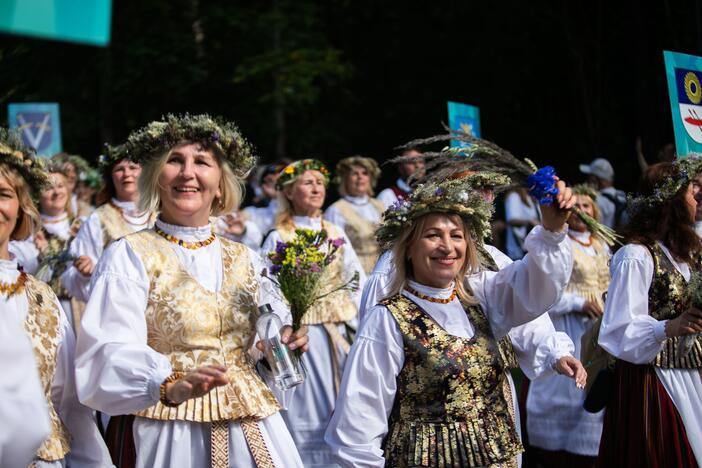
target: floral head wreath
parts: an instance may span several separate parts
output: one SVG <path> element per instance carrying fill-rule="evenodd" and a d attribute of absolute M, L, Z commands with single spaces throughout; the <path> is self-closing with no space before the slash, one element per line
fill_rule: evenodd
<path fill-rule="evenodd" d="M 37 198 L 41 193 L 49 184 L 49 178 L 42 158 L 37 157 L 34 150 L 25 146 L 22 141 L 21 135 L 18 131 L 10 130 L 0 127 L 0 164 L 5 164 L 14 169 L 21 175 L 28 185 L 33 196 Z"/>
<path fill-rule="evenodd" d="M 205 148 L 216 148 L 237 177 L 245 177 L 254 166 L 256 161 L 252 147 L 244 138 L 235 124 L 205 114 L 197 115 L 186 114 L 182 115 L 167 114 L 161 121 L 153 121 L 144 127 L 131 133 L 126 142 L 126 150 L 131 156 L 132 160 L 142 165 L 157 158 L 164 152 L 186 142 L 202 144 Z"/>
<path fill-rule="evenodd" d="M 341 186 L 344 182 L 345 176 L 349 174 L 354 166 L 360 166 L 367 170 L 371 180 L 371 187 L 374 188 L 381 174 L 381 170 L 377 162 L 372 158 L 360 156 L 352 156 L 340 160 L 337 164 L 335 170 L 335 174 L 333 181 L 336 185 Z"/>
<path fill-rule="evenodd" d="M 66 153 L 57 153 L 51 157 L 52 164 L 57 164 L 62 165 L 68 163 L 72 164 L 75 168 L 76 175 L 78 176 L 82 173 L 87 173 L 92 169 L 89 163 L 85 159 L 80 156 Z"/>
<path fill-rule="evenodd" d="M 598 193 L 596 189 L 590 184 L 580 183 L 582 184 L 577 184 L 571 187 L 572 193 L 576 195 L 584 195 L 590 197 L 594 201 L 597 199 Z"/>
<path fill-rule="evenodd" d="M 127 148 L 126 144 L 122 144 L 114 146 L 105 143 L 103 150 L 98 159 L 98 167 L 100 172 L 103 173 L 112 169 L 112 167 L 120 161 L 126 158 L 126 159 L 133 160 Z"/>
<path fill-rule="evenodd" d="M 506 190 L 512 186 L 511 179 L 506 175 L 494 172 L 486 171 L 475 172 L 465 171 L 451 176 L 451 179 L 460 179 L 465 181 L 471 188 L 478 190 L 492 190 L 496 192 L 501 192 Z"/>
<path fill-rule="evenodd" d="M 276 183 L 276 189 L 281 190 L 285 185 L 294 180 L 308 170 L 314 170 L 319 172 L 324 176 L 325 186 L 329 184 L 330 173 L 326 166 L 320 161 L 316 159 L 305 159 L 293 162 L 288 165 L 281 171 Z"/>
<path fill-rule="evenodd" d="M 488 202 L 464 179 L 454 179 L 439 183 L 433 182 L 418 186 L 412 193 L 408 199 L 400 200 L 391 206 L 384 212 L 382 221 L 376 232 L 376 237 L 382 249 L 387 250 L 391 249 L 401 234 L 416 220 L 425 215 L 433 213 L 442 213 L 459 215 L 466 223 L 469 231 L 474 240 L 481 241 L 490 233 L 490 220 L 492 216 L 492 204 Z"/>
<path fill-rule="evenodd" d="M 627 210 L 632 216 L 644 210 L 647 210 L 661 205 L 670 200 L 683 189 L 687 188 L 694 178 L 702 172 L 702 154 L 692 153 L 684 158 L 678 159 L 673 164 L 675 177 L 667 177 L 654 187 L 652 195 L 628 195 Z"/>

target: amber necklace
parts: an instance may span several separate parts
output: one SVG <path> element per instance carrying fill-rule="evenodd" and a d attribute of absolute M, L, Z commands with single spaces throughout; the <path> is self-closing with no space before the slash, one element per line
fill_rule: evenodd
<path fill-rule="evenodd" d="M 448 298 L 436 298 L 424 294 L 407 285 L 405 285 L 404 289 L 413 295 L 421 299 L 434 303 L 442 304 L 446 304 L 452 302 L 456 298 L 457 294 L 457 289 L 454 288 L 451 294 Z"/>
<path fill-rule="evenodd" d="M 22 271 L 16 281 L 12 283 L 8 283 L 0 282 L 0 294 L 7 296 L 8 299 L 23 290 L 25 284 L 28 276 L 26 272 Z"/>
<path fill-rule="evenodd" d="M 585 247 L 591 247 L 593 243 L 593 238 L 591 234 L 587 242 L 584 242 L 578 239 L 569 233 L 568 232 L 568 237 L 577 243 Z"/>
<path fill-rule="evenodd" d="M 147 223 L 148 223 L 148 217 L 146 222 L 142 223 L 134 223 L 130 221 L 127 217 L 124 212 L 124 209 L 119 206 L 116 204 L 111 200 L 108 203 L 116 210 L 117 210 L 120 215 L 123 219 L 124 221 L 133 226 L 141 226 Z"/>
<path fill-rule="evenodd" d="M 188 242 L 171 235 L 165 232 L 156 226 L 154 226 L 154 230 L 157 234 L 161 236 L 170 242 L 177 244 L 183 247 L 188 249 L 195 250 L 209 245 L 217 238 L 214 232 L 211 233 L 210 237 L 202 241 L 192 242 Z"/>

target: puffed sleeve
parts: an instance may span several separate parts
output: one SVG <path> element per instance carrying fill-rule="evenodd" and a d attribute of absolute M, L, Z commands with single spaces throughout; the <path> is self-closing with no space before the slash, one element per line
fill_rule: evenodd
<path fill-rule="evenodd" d="M 390 252 L 385 252 L 380 257 L 362 289 L 358 318 L 359 322 L 359 329 L 363 324 L 366 313 L 389 294 L 391 275 L 392 256 Z"/>
<path fill-rule="evenodd" d="M 79 402 L 76 392 L 74 369 L 75 337 L 72 328 L 61 308 L 60 334 L 61 338 L 57 353 L 55 376 L 51 386 L 51 396 L 52 402 L 61 420 L 65 425 L 71 437 L 70 451 L 67 457 L 67 465 L 73 467 L 109 467 L 113 466 L 111 459 L 103 438 L 98 430 L 93 411 Z M 60 309 L 60 304 L 56 299 L 56 306 Z"/>
<path fill-rule="evenodd" d="M 569 292 L 564 292 L 558 302 L 555 303 L 547 312 L 555 316 L 562 315 L 574 312 L 581 312 L 586 301 L 585 298 L 577 294 Z"/>
<path fill-rule="evenodd" d="M 81 226 L 75 238 L 71 243 L 69 247 L 69 252 L 73 257 L 86 256 L 90 258 L 95 266 L 102 255 L 103 247 L 103 233 L 99 215 L 94 211 Z M 90 283 L 91 277 L 82 275 L 72 264 L 64 271 L 60 279 L 61 284 L 67 291 L 69 295 L 83 302 L 87 302 L 90 295 Z"/>
<path fill-rule="evenodd" d="M 122 239 L 110 245 L 97 265 L 92 282 L 92 292 L 83 317 L 76 350 L 76 380 L 79 399 L 84 404 L 109 415 L 129 414 L 150 407 L 158 401 L 160 384 L 173 372 L 168 358 L 147 346 L 147 327 L 144 313 L 147 306 L 149 280 L 142 262 L 129 246 L 126 240 Z"/>
<path fill-rule="evenodd" d="M 401 333 L 397 324 L 389 311 L 383 306 L 377 306 L 370 309 L 347 358 L 341 385 L 334 412 L 325 434 L 325 440 L 335 456 L 337 463 L 344 467 L 383 467 L 385 463 L 381 446 L 388 429 L 388 418 L 393 406 L 396 390 L 396 379 L 404 363 L 404 351 Z"/>
<path fill-rule="evenodd" d="M 566 333 L 556 331 L 548 315 L 543 314 L 533 320 L 510 330 L 509 336 L 519 362 L 520 368 L 530 380 L 555 373 L 553 366 L 561 357 L 572 355 L 575 349 L 574 344 Z"/>
<path fill-rule="evenodd" d="M 659 321 L 649 315 L 648 306 L 648 293 L 653 277 L 653 260 L 644 246 L 630 244 L 620 249 L 613 257 L 611 267 L 612 278 L 609 286 L 605 308 L 599 335 L 599 343 L 607 352 L 620 359 L 636 364 L 650 363 L 660 351 L 666 338 L 665 325 L 666 321 Z"/>
<path fill-rule="evenodd" d="M 528 253 L 523 259 L 514 262 L 498 272 L 483 271 L 468 278 L 469 286 L 485 311 L 494 333 L 498 339 L 507 334 L 511 328 L 525 323 L 540 315 L 558 301 L 569 279 L 572 268 L 572 255 L 571 246 L 566 237 L 566 232 L 551 232 L 537 225 L 528 236 L 525 243 Z"/>
<path fill-rule="evenodd" d="M 51 429 L 46 401 L 39 379 L 36 363 L 30 341 L 20 323 L 4 313 L 0 320 L 0 362 L 2 362 L 2 379 L 0 379 L 0 448 L 0 466 L 7 467 L 28 466 L 44 440 L 49 436 Z"/>

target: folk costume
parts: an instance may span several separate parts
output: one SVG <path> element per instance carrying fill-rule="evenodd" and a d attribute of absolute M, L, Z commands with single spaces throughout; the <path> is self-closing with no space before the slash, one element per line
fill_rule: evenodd
<path fill-rule="evenodd" d="M 107 248 L 96 268 L 91 295 L 82 324 L 76 356 L 76 373 L 80 398 L 87 405 L 110 415 L 135 414 L 133 426 L 137 467 L 203 466 L 226 467 L 302 466 L 293 441 L 280 415 L 282 395 L 277 396 L 256 372 L 249 354 L 255 341 L 255 311 L 257 306 L 269 303 L 285 324 L 290 322 L 290 316 L 275 286 L 261 275 L 264 264 L 258 255 L 247 247 L 215 235 L 210 224 L 199 227 L 176 226 L 157 220 L 154 228 L 127 235 Z M 147 164 L 159 153 L 184 141 L 200 142 L 217 148 L 224 156 L 220 164 L 229 164 L 239 178 L 254 164 L 251 149 L 232 124 L 224 124 L 205 116 L 169 116 L 165 122 L 153 122 L 145 129 L 131 134 L 128 142 L 138 162 Z M 163 384 L 203 365 L 227 366 L 227 385 L 215 388 L 203 396 L 175 405 L 162 394 Z"/>
<path fill-rule="evenodd" d="M 524 260 L 511 264 L 499 272 L 483 270 L 472 275 L 467 282 L 478 304 L 466 306 L 456 297 L 453 285 L 446 289 L 432 288 L 409 279 L 401 292 L 386 299 L 366 312 L 348 359 L 336 408 L 325 438 L 342 466 L 516 466 L 522 449 L 505 387 L 507 364 L 498 342 L 514 327 L 536 318 L 559 297 L 570 273 L 570 246 L 565 240 L 565 233 L 552 233 L 538 226 L 529 238 L 530 253 Z M 399 230 L 407 228 L 418 213 L 442 212 L 461 215 L 475 238 L 481 238 L 489 227 L 490 206 L 458 179 L 440 185 L 430 184 L 418 190 L 399 213 L 387 213 L 378 235 L 391 241 L 397 238 Z"/>
<path fill-rule="evenodd" d="M 48 285 L 20 270 L 15 260 L 0 260 L 0 303 L 7 319 L 21 325 L 30 340 L 39 373 L 39 380 L 50 422 L 50 432 L 35 454 L 33 466 L 44 467 L 61 467 L 67 464 L 73 467 L 108 467 L 112 465 L 104 443 L 99 433 L 91 410 L 79 403 L 76 394 L 74 375 L 74 360 L 75 336 L 55 294 Z M 0 162 L 14 168 L 25 180 L 35 196 L 39 194 L 48 181 L 48 177 L 31 152 L 10 142 L 0 141 Z"/>
<path fill-rule="evenodd" d="M 530 445 L 550 451 L 565 451 L 573 454 L 595 457 L 598 455 L 604 412 L 590 413 L 583 408 L 586 393 L 582 390 L 574 386 L 572 380 L 564 376 L 554 375 L 530 382 L 527 400 L 527 427 Z M 574 356 L 580 360 L 581 338 L 597 322 L 581 312 L 586 300 L 594 301 L 604 310 L 603 296 L 609 284 L 609 249 L 605 243 L 588 232 L 578 232 L 570 230 L 568 234 L 573 254 L 573 271 L 565 292 L 557 304 L 548 310 L 555 329 L 566 334 L 572 339 L 575 346 Z"/>
<path fill-rule="evenodd" d="M 308 328 L 309 339 L 316 344 L 301 358 L 307 372 L 306 382 L 295 390 L 288 409 L 283 414 L 306 467 L 315 466 L 334 466 L 333 456 L 324 442 L 324 433 L 332 413 L 350 343 L 347 327 L 356 328 L 360 290 L 365 282 L 365 274 L 349 240 L 341 229 L 319 217 L 293 216 L 291 225 L 277 225 L 264 241 L 262 248 L 262 255 L 275 251 L 278 242 L 284 242 L 295 237 L 295 228 L 303 228 L 317 231 L 325 229 L 330 239 L 342 238 L 346 241 L 340 248 L 335 259 L 324 272 L 329 277 L 321 282 L 330 286 L 342 284 L 352 278 L 355 273 L 359 274 L 359 291 L 352 293 L 348 291 L 338 291 L 318 301 L 306 313 L 302 321 Z M 308 169 L 321 170 L 324 166 L 317 160 L 302 160 L 291 164 L 283 170 L 277 182 L 280 187 Z"/>
<path fill-rule="evenodd" d="M 678 343 L 691 337 L 667 337 L 666 322 L 676 318 L 690 307 L 686 289 L 692 273 L 702 270 L 699 257 L 689 264 L 676 259 L 664 242 L 655 242 L 625 245 L 612 257 L 611 268 L 612 278 L 607 295 L 607 301 L 599 336 L 599 345 L 617 359 L 614 370 L 613 387 L 605 411 L 604 424 L 597 466 L 701 466 L 702 460 L 702 337 L 693 334 L 691 351 L 683 356 Z M 686 190 L 696 175 L 702 172 L 699 159 L 688 157 L 674 162 L 675 176 L 667 178 L 655 186 L 651 195 L 640 195 L 630 200 L 632 222 L 639 217 L 654 219 L 662 204 L 668 202 L 682 190 Z"/>
<path fill-rule="evenodd" d="M 378 194 L 377 199 L 383 203 L 385 210 L 399 201 L 406 199 L 410 196 L 413 190 L 412 188 L 405 180 L 398 178 L 392 186 L 383 190 Z"/>

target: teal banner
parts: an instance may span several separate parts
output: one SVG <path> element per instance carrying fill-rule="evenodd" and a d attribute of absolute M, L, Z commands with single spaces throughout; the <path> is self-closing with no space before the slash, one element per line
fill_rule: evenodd
<path fill-rule="evenodd" d="M 24 144 L 35 149 L 39 155 L 49 157 L 62 151 L 59 105 L 55 103 L 26 103 L 16 104 L 8 104 L 8 120 L 10 128 L 17 128 L 21 130 Z"/>
<path fill-rule="evenodd" d="M 110 43 L 111 0 L 0 0 L 0 32 L 38 37 L 48 39 L 85 43 L 92 45 L 105 46 Z"/>
<path fill-rule="evenodd" d="M 683 157 L 693 152 L 702 153 L 702 57 L 683 54 L 668 51 L 664 51 L 664 57 L 675 139 L 677 157 Z"/>
<path fill-rule="evenodd" d="M 448 107 L 449 125 L 452 131 L 461 131 L 477 137 L 481 137 L 480 116 L 480 112 L 478 107 L 472 105 L 448 101 Z M 465 144 L 455 140 L 451 140 L 451 146 L 465 146 Z"/>

